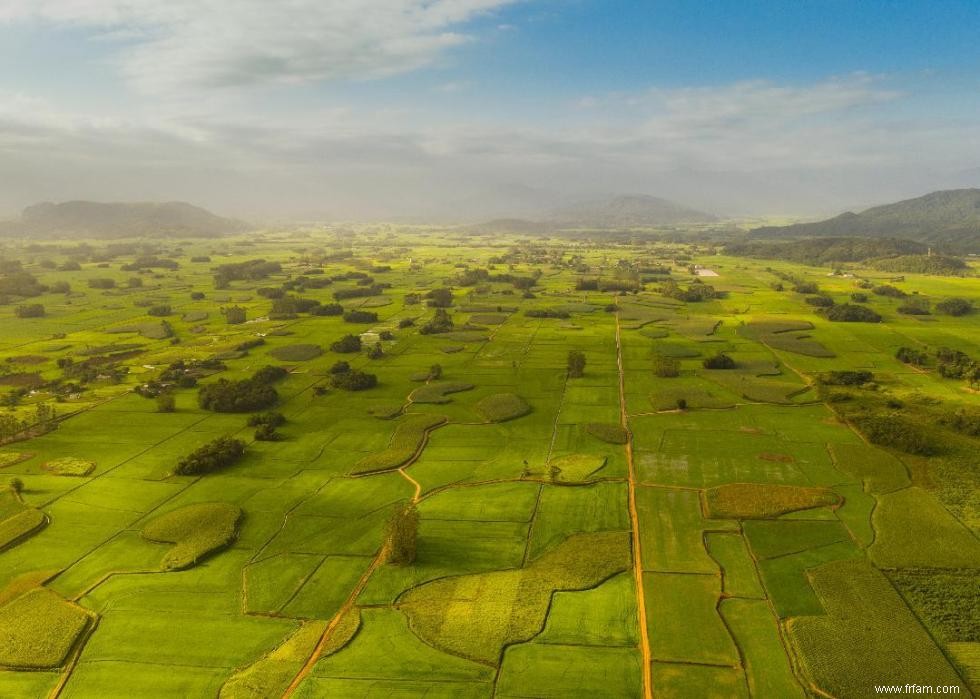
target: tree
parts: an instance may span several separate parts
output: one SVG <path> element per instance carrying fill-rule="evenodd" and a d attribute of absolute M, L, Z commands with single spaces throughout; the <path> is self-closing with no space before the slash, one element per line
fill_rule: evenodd
<path fill-rule="evenodd" d="M 383 348 L 380 342 L 377 342 L 368 352 L 368 359 L 381 359 L 384 355 Z"/>
<path fill-rule="evenodd" d="M 586 357 L 583 351 L 577 350 L 569 350 L 567 357 L 567 374 L 569 378 L 583 378 L 586 365 Z"/>
<path fill-rule="evenodd" d="M 212 472 L 225 467 L 237 461 L 244 455 L 246 445 L 242 441 L 226 436 L 222 436 L 200 447 L 179 460 L 174 470 L 174 475 L 197 475 Z"/>
<path fill-rule="evenodd" d="M 256 429 L 254 433 L 254 439 L 257 441 L 279 441 L 282 439 L 282 435 L 277 431 L 275 427 L 270 424 L 260 424 Z"/>
<path fill-rule="evenodd" d="M 373 323 L 378 321 L 378 314 L 374 312 L 358 310 L 350 310 L 343 314 L 344 321 L 350 323 Z"/>
<path fill-rule="evenodd" d="M 349 353 L 360 352 L 362 345 L 360 337 L 354 335 L 348 334 L 330 345 L 331 350 L 338 353 Z"/>
<path fill-rule="evenodd" d="M 147 310 L 148 315 L 158 317 L 167 316 L 171 314 L 172 310 L 170 304 L 159 304 L 151 307 Z"/>
<path fill-rule="evenodd" d="M 961 316 L 970 313 L 973 309 L 972 303 L 967 299 L 956 297 L 952 297 L 944 300 L 936 304 L 936 310 L 940 313 L 952 316 Z"/>
<path fill-rule="evenodd" d="M 163 392 L 156 396 L 156 408 L 158 413 L 170 413 L 175 412 L 176 407 L 175 402 L 175 398 L 173 394 L 168 392 Z"/>
<path fill-rule="evenodd" d="M 236 305 L 236 306 L 229 307 L 222 309 L 223 313 L 228 324 L 243 324 L 246 320 L 246 312 L 245 308 Z"/>
<path fill-rule="evenodd" d="M 395 565 L 410 565 L 415 561 L 416 556 L 419 514 L 414 504 L 409 504 L 396 510 L 389 519 L 386 528 L 385 563 Z"/>
<path fill-rule="evenodd" d="M 370 389 L 377 385 L 377 376 L 373 374 L 354 370 L 346 372 L 331 375 L 330 382 L 332 387 L 350 391 L 357 391 Z"/>
<path fill-rule="evenodd" d="M 448 312 L 443 308 L 436 308 L 435 314 L 432 320 L 431 320 L 420 328 L 419 332 L 424 335 L 431 334 L 438 334 L 453 331 L 454 323 Z"/>
<path fill-rule="evenodd" d="M 869 308 L 862 306 L 850 304 L 840 304 L 829 309 L 827 313 L 827 318 L 832 321 L 839 322 L 869 322 L 876 323 L 882 320 L 881 316 L 877 313 Z"/>
<path fill-rule="evenodd" d="M 437 380 L 442 377 L 443 370 L 440 364 L 433 364 L 430 368 L 428 375 L 428 380 Z"/>
<path fill-rule="evenodd" d="M 447 308 L 451 306 L 453 302 L 453 294 L 451 289 L 445 288 L 439 288 L 431 291 L 426 294 L 427 301 L 427 305 L 434 308 Z"/>
<path fill-rule="evenodd" d="M 720 352 L 712 356 L 704 359 L 702 363 L 703 367 L 707 369 L 714 369 L 727 370 L 734 369 L 736 365 L 735 361 L 730 356 L 723 352 Z"/>
<path fill-rule="evenodd" d="M 11 490 L 14 494 L 19 495 L 23 492 L 24 488 L 24 484 L 22 479 L 15 477 L 10 480 L 9 485 Z"/>
<path fill-rule="evenodd" d="M 656 376 L 662 378 L 673 378 L 679 376 L 681 363 L 679 359 L 661 354 L 655 354 L 653 360 L 653 371 Z"/>
<path fill-rule="evenodd" d="M 45 307 L 41 304 L 24 304 L 16 306 L 15 313 L 18 318 L 33 318 L 45 316 Z"/>

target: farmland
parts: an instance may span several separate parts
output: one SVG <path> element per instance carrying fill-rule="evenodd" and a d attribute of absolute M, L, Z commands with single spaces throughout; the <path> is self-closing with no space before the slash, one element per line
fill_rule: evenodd
<path fill-rule="evenodd" d="M 903 275 L 849 264 L 846 275 L 790 262 L 725 256 L 712 246 L 631 239 L 480 237 L 413 226 L 288 230 L 215 240 L 7 243 L 0 250 L 6 292 L 0 310 L 0 697 L 218 696 L 223 697 L 729 697 L 873 696 L 873 684 L 942 684 L 980 693 L 980 470 L 980 391 L 960 367 L 980 360 L 978 315 L 905 314 L 899 297 L 873 293 L 857 303 L 858 285 L 893 285 L 932 304 L 961 297 L 980 307 L 980 284 L 974 276 Z M 871 308 L 882 322 L 842 322 L 791 287 L 806 282 L 836 304 Z M 27 275 L 46 289 L 21 299 L 11 289 Z M 43 314 L 15 312 L 25 302 L 43 305 Z M 718 275 L 694 275 L 694 262 Z"/>

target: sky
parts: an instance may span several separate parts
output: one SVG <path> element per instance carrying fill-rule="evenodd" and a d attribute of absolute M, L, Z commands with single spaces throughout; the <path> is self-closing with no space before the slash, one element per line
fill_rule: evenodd
<path fill-rule="evenodd" d="M 980 4 L 974 0 L 670 0 L 0 0 L 0 218 L 41 200 L 185 200 L 227 215 L 259 220 L 368 219 L 459 221 L 505 216 L 538 217 L 557 205 L 627 193 L 662 196 L 724 216 L 823 216 L 947 188 L 980 185 Z"/>

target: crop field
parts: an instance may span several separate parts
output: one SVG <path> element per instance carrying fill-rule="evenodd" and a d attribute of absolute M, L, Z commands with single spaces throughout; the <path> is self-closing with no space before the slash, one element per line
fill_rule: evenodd
<path fill-rule="evenodd" d="M 843 305 L 863 281 L 881 285 L 893 275 L 852 265 L 847 276 L 792 263 L 725 257 L 711 247 L 637 239 L 481 237 L 422 227 L 288 230 L 215 240 L 17 244 L 0 248 L 1 276 L 31 274 L 50 288 L 29 300 L 45 307 L 38 317 L 18 317 L 15 297 L 0 311 L 0 697 L 650 697 L 866 697 L 876 684 L 951 684 L 964 696 L 980 693 L 980 392 L 975 384 L 939 370 L 938 357 L 957 352 L 980 359 L 978 315 L 921 317 L 898 313 L 896 299 L 870 295 L 882 322 L 835 322 L 779 279 L 806 280 Z M 933 301 L 957 295 L 980 305 L 978 280 L 908 274 L 893 284 Z M 638 271 L 666 267 L 678 285 L 712 284 L 712 297 L 681 302 Z M 902 362 L 902 347 L 929 355 L 927 362 Z M 695 262 L 718 273 L 702 281 L 688 267 Z"/>

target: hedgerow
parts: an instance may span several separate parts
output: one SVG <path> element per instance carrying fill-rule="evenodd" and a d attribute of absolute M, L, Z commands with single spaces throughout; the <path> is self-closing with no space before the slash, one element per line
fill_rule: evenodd
<path fill-rule="evenodd" d="M 222 436 L 200 447 L 188 455 L 179 460 L 174 470 L 174 475 L 198 475 L 212 472 L 228 466 L 236 462 L 244 455 L 246 445 L 242 441 L 226 436 Z"/>

